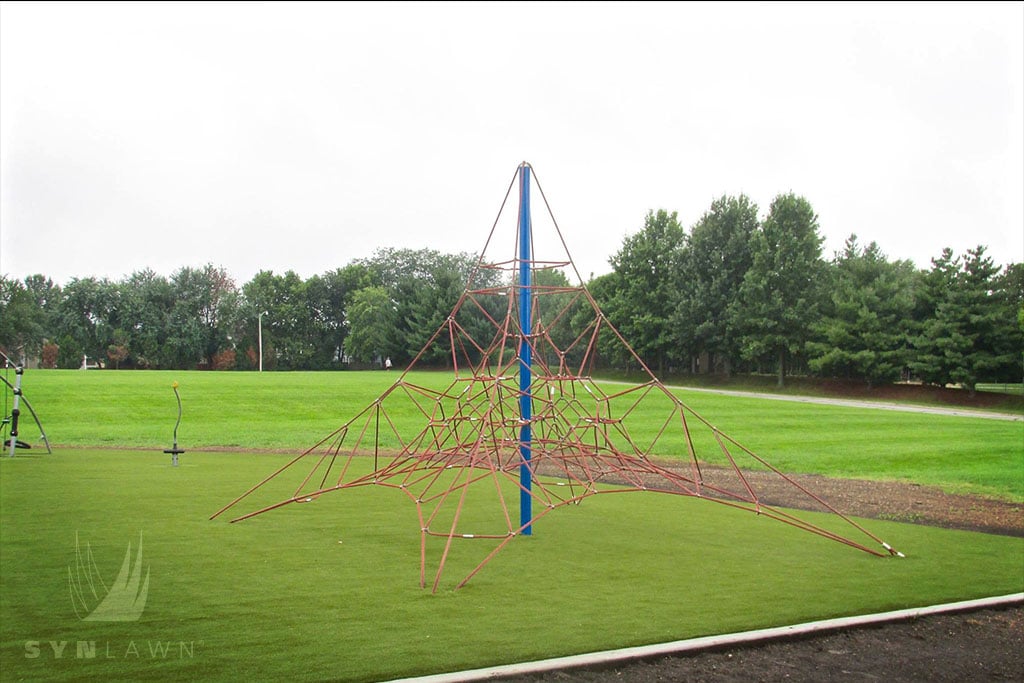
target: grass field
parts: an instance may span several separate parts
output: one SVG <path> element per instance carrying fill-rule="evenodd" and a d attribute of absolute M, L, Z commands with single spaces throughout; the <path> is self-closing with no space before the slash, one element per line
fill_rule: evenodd
<path fill-rule="evenodd" d="M 975 388 L 980 391 L 1006 394 L 1016 396 L 1024 396 L 1024 383 L 1001 383 L 999 384 L 980 384 Z"/>
<path fill-rule="evenodd" d="M 318 441 L 366 406 L 396 380 L 398 373 L 376 372 L 301 373 L 93 372 L 72 371 L 34 371 L 25 375 L 25 393 L 40 416 L 51 442 L 65 446 L 170 448 L 177 407 L 170 384 L 179 381 L 184 413 L 178 439 L 187 448 L 279 449 L 297 453 Z M 938 486 L 955 493 L 977 493 L 1024 502 L 1024 423 L 936 416 L 717 395 L 680 389 L 676 393 L 691 407 L 723 431 L 785 471 L 858 478 L 903 480 Z M 658 444 L 659 454 L 672 457 L 686 452 L 681 436 L 669 435 Z M 423 372 L 412 375 L 414 381 L 425 386 L 444 387 L 448 374 Z M 38 432 L 25 411 L 21 429 L 23 437 L 38 442 Z M 419 420 L 414 413 L 397 414 L 398 419 Z M 651 415 L 649 430 L 658 429 L 658 416 Z"/>
<path fill-rule="evenodd" d="M 0 676 L 5 680 L 381 680 L 1016 592 L 1024 589 L 1024 540 L 871 520 L 862 523 L 908 556 L 880 559 L 758 517 L 691 499 L 649 494 L 599 496 L 547 516 L 531 538 L 517 539 L 463 589 L 432 593 L 419 589 L 419 535 L 414 507 L 402 495 L 377 489 L 348 490 L 234 525 L 208 516 L 290 457 L 257 449 L 302 450 L 342 423 L 395 379 L 386 373 L 98 373 L 27 372 L 24 388 L 56 448 L 53 456 L 41 455 L 34 424 L 25 421 L 21 433 L 38 447 L 0 461 Z M 1020 500 L 1024 497 L 1022 424 L 679 393 L 695 410 L 783 469 L 848 476 L 911 479 Z M 150 577 L 146 606 L 137 622 L 81 621 L 71 591 L 79 558 L 90 548 L 97 573 L 110 586 L 130 545 Z M 166 454 L 177 411 L 170 382 L 178 380 L 185 410 L 178 440 L 187 451 L 175 469 Z M 467 541 L 453 562 L 476 562 L 489 541 Z M 443 383 L 444 377 L 423 375 L 417 381 Z M 250 452 L 210 451 L 217 446 Z"/>

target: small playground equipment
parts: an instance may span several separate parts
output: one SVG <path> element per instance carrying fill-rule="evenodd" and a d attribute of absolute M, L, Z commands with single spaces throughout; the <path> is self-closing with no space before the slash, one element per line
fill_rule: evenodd
<path fill-rule="evenodd" d="M 4 374 L 0 379 L 4 385 L 4 409 L 2 421 L 0 425 L 0 435 L 3 439 L 3 447 L 8 450 L 9 457 L 13 457 L 18 449 L 31 449 L 31 444 L 24 440 L 19 438 L 19 424 L 22 405 L 29 410 L 38 428 L 48 454 L 53 452 L 37 414 L 25 395 L 22 386 L 25 362 L 16 363 L 4 352 L 0 351 L 4 366 Z M 9 378 L 9 373 L 13 369 L 15 377 L 13 383 Z M 13 400 L 9 401 L 12 396 Z"/>
<path fill-rule="evenodd" d="M 182 406 L 180 396 L 178 392 L 178 381 L 173 381 L 172 386 L 177 402 L 177 418 L 173 432 L 173 444 L 171 449 L 166 449 L 162 452 L 172 455 L 172 466 L 178 467 L 178 456 L 184 453 L 184 450 L 179 448 L 177 434 L 180 425 L 182 414 Z"/>
<path fill-rule="evenodd" d="M 420 585 L 437 591 L 456 542 L 472 539 L 490 549 L 455 587 L 463 586 L 516 537 L 532 535 L 539 520 L 554 510 L 608 493 L 647 491 L 686 496 L 750 512 L 880 557 L 900 553 L 706 420 L 665 387 L 608 320 L 580 279 L 542 189 L 536 184 L 554 230 L 543 237 L 534 230 L 530 205 L 532 167 L 524 161 L 517 169 L 475 269 L 454 309 L 392 386 L 356 416 L 215 513 L 213 519 L 250 498 L 258 507 L 231 520 L 237 522 L 293 504 L 312 502 L 325 494 L 368 485 L 401 491 L 416 507 L 420 532 Z M 600 337 L 642 368 L 648 379 L 636 385 L 618 387 L 592 379 Z M 451 382 L 443 390 L 417 385 L 409 374 L 432 345 L 444 347 L 454 369 Z M 518 179 L 518 218 L 512 226 L 517 250 L 510 259 L 492 258 L 488 253 Z M 802 509 L 826 513 L 826 518 L 770 505 L 750 474 L 754 470 L 803 497 Z M 397 418 L 410 409 L 422 419 L 413 428 Z M 575 275 L 576 286 L 548 272 L 564 269 Z M 667 452 L 680 456 L 674 461 L 654 457 Z M 426 575 L 434 562 L 432 582 Z M 492 511 L 482 520 L 481 509 Z"/>

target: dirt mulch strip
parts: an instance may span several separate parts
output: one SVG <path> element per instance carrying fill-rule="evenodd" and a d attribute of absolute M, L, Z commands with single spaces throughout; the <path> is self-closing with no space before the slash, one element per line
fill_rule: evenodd
<path fill-rule="evenodd" d="M 502 679 L 515 683 L 623 683 L 650 683 L 670 681 L 729 683 L 766 682 L 812 683 L 838 681 L 942 682 L 957 683 L 980 681 L 1024 681 L 1024 607 L 1020 603 L 1009 607 L 927 616 L 915 619 L 796 638 L 619 664 L 606 668 L 573 669 Z M 1024 505 L 974 496 L 948 494 L 936 488 L 908 483 L 837 479 L 816 475 L 787 475 L 846 515 L 1024 537 Z M 794 508 L 806 507 L 806 497 L 773 473 L 745 472 L 745 476 L 764 504 Z M 678 463 L 658 463 L 667 467 L 679 467 Z"/>

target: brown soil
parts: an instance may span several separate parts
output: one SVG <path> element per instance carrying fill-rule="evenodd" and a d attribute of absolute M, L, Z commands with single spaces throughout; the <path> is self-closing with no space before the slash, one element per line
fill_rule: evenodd
<path fill-rule="evenodd" d="M 802 682 L 879 680 L 892 681 L 1024 681 L 1024 605 L 1018 603 L 1009 607 L 928 616 L 910 620 L 774 641 L 757 645 L 736 646 L 596 668 L 565 670 L 505 679 L 516 683 L 575 682 L 736 681 L 793 681 Z M 951 495 L 934 488 L 905 483 L 840 480 L 811 475 L 797 475 L 792 478 L 846 514 L 1024 537 L 1024 505 L 970 496 Z M 797 508 L 802 501 L 792 496 L 790 486 L 772 486 L 772 477 L 750 474 L 759 480 L 753 483 L 767 504 Z"/>
<path fill-rule="evenodd" d="M 856 517 L 870 518 L 1024 537 L 1024 504 L 974 496 L 953 495 L 936 488 L 905 482 L 838 479 L 817 475 L 797 475 L 787 476 L 802 487 L 814 493 L 844 514 Z M 806 508 L 807 498 L 776 475 L 760 472 L 744 472 L 745 476 L 763 503 L 779 507 Z"/>
<path fill-rule="evenodd" d="M 625 664 L 613 668 L 559 671 L 534 676 L 503 679 L 520 683 L 588 682 L 592 683 L 676 681 L 701 682 L 751 682 L 908 681 L 961 683 L 967 681 L 1024 681 L 1024 608 L 1016 607 L 922 617 L 914 620 L 839 631 L 800 639 L 781 640 L 754 646 L 737 647 Z"/>

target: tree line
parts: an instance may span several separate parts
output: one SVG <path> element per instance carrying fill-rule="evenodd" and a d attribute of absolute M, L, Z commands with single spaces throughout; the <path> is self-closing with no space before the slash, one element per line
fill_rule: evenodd
<path fill-rule="evenodd" d="M 918 269 L 908 260 L 889 260 L 875 242 L 862 246 L 852 234 L 841 251 L 825 260 L 817 216 L 807 199 L 791 193 L 776 196 L 762 220 L 757 207 L 746 195 L 720 197 L 688 231 L 681 226 L 675 213 L 649 211 L 642 231 L 628 237 L 611 260 L 614 270 L 589 284 L 611 319 L 632 343 L 646 364 L 663 372 L 680 366 L 692 372 L 773 372 L 782 386 L 787 373 L 862 380 L 870 385 L 912 379 L 935 385 L 959 384 L 973 391 L 978 382 L 1021 382 L 1024 369 L 1024 267 L 1019 262 L 1000 269 L 980 246 L 957 256 L 948 248 L 932 260 L 931 269 Z"/>
<path fill-rule="evenodd" d="M 673 211 L 648 211 L 642 229 L 626 238 L 609 261 L 613 271 L 586 284 L 607 317 L 630 343 L 644 364 L 659 373 L 775 373 L 781 385 L 788 373 L 855 379 L 875 384 L 911 378 L 938 385 L 1021 381 L 1024 344 L 1024 265 L 996 266 L 981 245 L 958 256 L 945 248 L 928 269 L 917 269 L 909 260 L 888 260 L 875 242 L 862 246 L 852 234 L 841 251 L 826 260 L 816 214 L 807 200 L 792 193 L 776 196 L 764 217 L 746 195 L 721 197 L 687 230 Z M 294 272 L 261 271 L 240 288 L 220 266 L 184 267 L 167 277 L 145 269 L 119 280 L 76 277 L 62 287 L 40 273 L 18 281 L 0 275 L 0 345 L 9 356 L 34 360 L 44 367 L 256 369 L 317 370 L 372 366 L 390 357 L 398 367 L 412 359 L 449 315 L 477 262 L 473 255 L 382 248 L 369 257 L 304 280 Z M 608 368 L 630 368 L 636 361 L 608 338 L 599 339 L 599 359 Z M 443 366 L 450 357 L 442 343 L 419 359 L 421 363 Z M 478 271 L 475 286 L 499 285 L 499 271 Z M 569 284 L 563 272 L 543 273 L 554 284 Z"/>
<path fill-rule="evenodd" d="M 449 314 L 477 260 L 468 254 L 449 255 L 430 250 L 381 249 L 370 257 L 304 280 L 294 272 L 261 271 L 240 288 L 221 266 L 183 267 L 167 278 L 147 269 L 117 281 L 92 277 L 75 278 L 62 287 L 43 275 L 32 275 L 20 281 L 0 276 L 0 345 L 11 357 L 37 359 L 42 367 L 75 368 L 98 365 L 108 368 L 169 369 L 255 369 L 260 361 L 259 341 L 262 336 L 262 355 L 265 369 L 322 370 L 371 363 L 391 355 L 397 363 L 415 353 L 442 320 Z"/>

